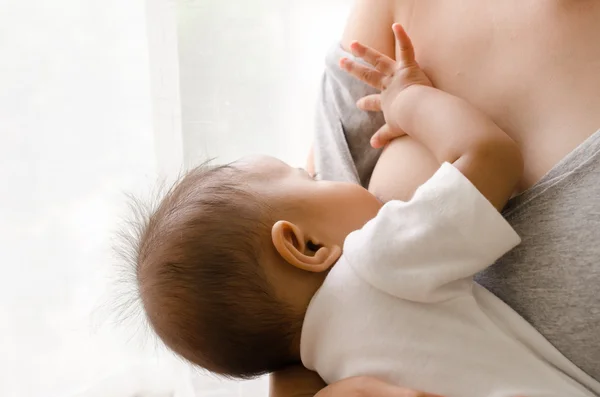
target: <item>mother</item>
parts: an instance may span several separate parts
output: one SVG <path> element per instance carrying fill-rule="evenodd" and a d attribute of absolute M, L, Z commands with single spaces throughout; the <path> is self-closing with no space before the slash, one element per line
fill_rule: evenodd
<path fill-rule="evenodd" d="M 356 39 L 394 57 L 395 47 L 390 27 L 393 22 L 401 22 L 411 35 L 419 62 L 437 87 L 466 99 L 484 111 L 521 146 L 525 161 L 525 173 L 519 188 L 520 194 L 509 203 L 505 215 L 523 239 L 523 244 L 478 277 L 478 281 L 514 308 L 567 357 L 600 382 L 600 294 L 596 291 L 600 285 L 600 131 L 600 76 L 600 2 L 592 0 L 357 0 L 341 44 L 345 48 Z M 369 136 L 381 125 L 381 117 L 359 113 L 352 102 L 369 92 L 368 88 L 346 80 L 330 66 L 324 80 L 320 126 L 315 145 L 315 167 L 324 177 L 354 179 L 366 185 L 379 153 L 367 149 Z M 312 396 L 325 386 L 317 376 L 300 367 L 272 375 L 271 395 L 275 397 Z M 395 397 L 417 395 L 412 392 L 368 378 L 344 380 L 321 391 L 322 395 Z M 408 187 L 420 183 L 429 172 L 410 168 L 410 155 L 430 155 L 413 141 L 404 139 L 394 142 L 393 152 L 399 171 L 398 176 Z M 391 161 L 386 153 L 381 161 Z"/>

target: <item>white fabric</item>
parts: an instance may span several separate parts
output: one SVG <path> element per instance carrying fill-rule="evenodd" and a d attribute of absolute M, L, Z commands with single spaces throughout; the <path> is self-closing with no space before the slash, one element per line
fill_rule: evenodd
<path fill-rule="evenodd" d="M 327 383 L 358 375 L 373 375 L 400 385 L 449 397 L 590 396 L 600 392 L 600 385 L 570 362 L 514 311 L 482 287 L 472 281 L 472 276 L 492 263 L 519 243 L 520 239 L 498 212 L 464 176 L 450 164 L 444 164 L 436 174 L 417 191 L 410 202 L 388 202 L 373 220 L 347 238 L 342 255 L 309 305 L 302 332 L 301 357 L 305 366 L 318 372 Z"/>

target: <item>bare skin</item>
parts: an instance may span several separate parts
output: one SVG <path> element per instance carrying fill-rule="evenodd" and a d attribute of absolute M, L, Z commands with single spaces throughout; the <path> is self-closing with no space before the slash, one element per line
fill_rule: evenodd
<path fill-rule="evenodd" d="M 395 22 L 403 24 L 417 49 L 417 60 L 436 87 L 467 100 L 492 118 L 494 122 L 518 143 L 524 157 L 524 174 L 517 190 L 522 191 L 533 185 L 559 161 L 600 128 L 600 23 L 600 3 L 595 0 L 417 0 L 357 0 L 343 37 L 342 45 L 349 49 L 352 41 L 358 40 L 392 57 L 396 52 L 393 36 L 388 28 Z M 430 167 L 438 167 L 427 150 L 406 136 L 392 142 L 377 165 L 408 171 L 394 178 L 398 191 L 392 195 L 397 198 L 410 197 L 413 190 L 431 175 Z M 318 391 L 315 374 L 296 372 L 294 380 L 279 388 L 286 374 L 275 374 L 271 395 L 277 397 L 312 395 Z M 383 391 L 350 389 L 345 385 L 333 385 L 323 391 L 328 396 L 400 397 L 418 395 L 400 389 Z M 425 168 L 411 167 L 417 158 Z"/>
<path fill-rule="evenodd" d="M 525 190 L 536 182 L 558 162 L 600 127 L 600 44 L 594 38 L 600 37 L 600 3 L 592 0 L 512 0 L 499 2 L 491 0 L 469 0 L 458 2 L 451 0 L 415 0 L 409 1 L 394 1 L 392 5 L 394 20 L 403 24 L 409 33 L 418 52 L 417 59 L 436 87 L 469 101 L 488 115 L 520 145 L 525 161 L 525 172 L 518 190 Z M 394 52 L 389 36 L 384 39 L 373 37 L 374 41 L 385 44 L 382 52 Z M 349 28 L 345 33 L 343 45 L 348 46 L 358 33 Z"/>

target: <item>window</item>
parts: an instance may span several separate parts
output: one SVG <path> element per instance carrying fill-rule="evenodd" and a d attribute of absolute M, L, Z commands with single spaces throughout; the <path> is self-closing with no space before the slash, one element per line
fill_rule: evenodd
<path fill-rule="evenodd" d="M 270 153 L 296 165 L 303 164 L 312 138 L 312 116 L 325 52 L 340 36 L 350 1 L 332 0 L 145 0 L 91 2 L 78 0 L 9 0 L 0 6 L 0 148 L 2 191 L 0 198 L 0 367 L 0 395 L 8 397 L 126 397 L 267 396 L 265 380 L 241 383 L 223 382 L 197 371 L 165 351 L 146 331 L 136 332 L 137 318 L 115 325 L 113 293 L 115 263 L 112 238 L 120 220 L 127 212 L 124 192 L 148 193 L 161 177 L 171 178 L 179 171 L 213 156 L 221 163 L 251 153 Z"/>

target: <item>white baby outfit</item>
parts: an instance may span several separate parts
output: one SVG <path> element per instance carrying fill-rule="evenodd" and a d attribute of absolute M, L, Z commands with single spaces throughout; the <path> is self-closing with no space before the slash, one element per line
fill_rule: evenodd
<path fill-rule="evenodd" d="M 526 321 L 494 295 L 473 281 L 473 276 L 519 244 L 520 238 L 487 199 L 454 166 L 445 163 L 430 180 L 420 187 L 410 202 L 392 201 L 384 205 L 377 216 L 361 229 L 349 235 L 344 244 L 344 253 L 310 303 L 305 319 L 301 339 L 301 358 L 306 367 L 316 371 L 328 383 L 359 375 L 372 375 L 405 387 L 451 397 L 555 397 L 600 395 L 600 385 L 568 360 Z"/>

